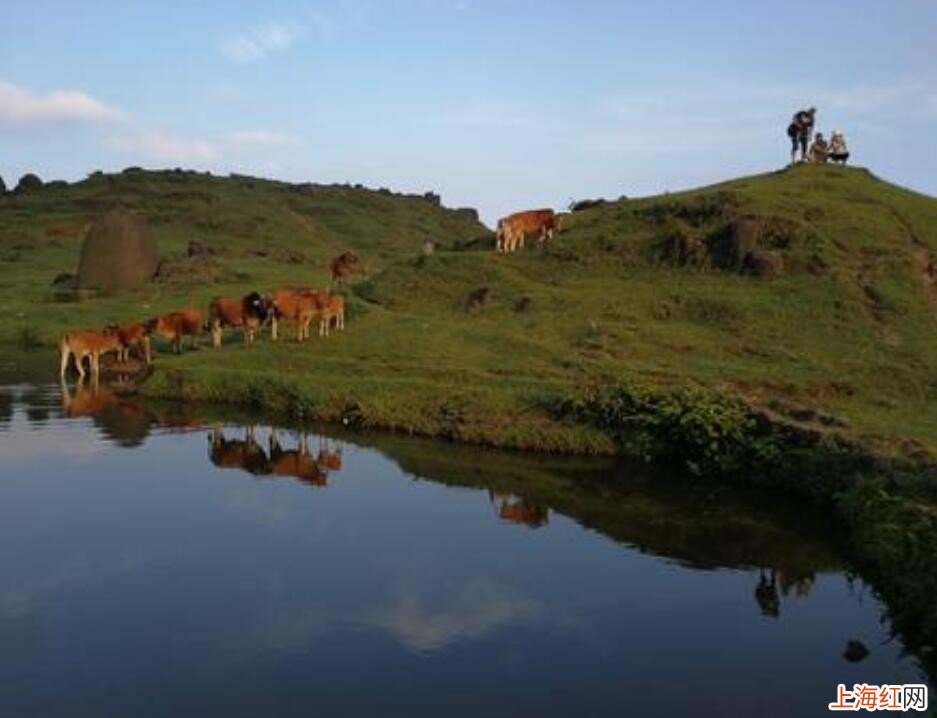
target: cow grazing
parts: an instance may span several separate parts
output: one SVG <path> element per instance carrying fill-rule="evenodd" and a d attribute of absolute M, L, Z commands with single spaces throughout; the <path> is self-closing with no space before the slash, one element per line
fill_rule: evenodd
<path fill-rule="evenodd" d="M 340 295 L 329 295 L 322 304 L 319 311 L 320 316 L 319 333 L 320 336 L 329 336 L 332 325 L 332 321 L 335 320 L 335 328 L 339 330 L 344 330 L 345 324 L 345 307 L 344 298 Z"/>
<path fill-rule="evenodd" d="M 278 337 L 278 322 L 284 319 L 297 320 L 297 341 L 301 342 L 309 338 L 309 326 L 313 317 L 319 314 L 328 296 L 325 292 L 312 289 L 293 289 L 283 288 L 275 291 L 270 298 L 271 341 L 276 341 Z"/>
<path fill-rule="evenodd" d="M 496 237 L 496 250 L 500 252 L 512 252 L 523 248 L 526 237 L 532 234 L 537 234 L 539 244 L 543 245 L 546 240 L 551 240 L 558 228 L 558 223 L 555 212 L 550 209 L 540 209 L 515 213 L 503 218 L 498 221 Z"/>
<path fill-rule="evenodd" d="M 331 277 L 333 283 L 339 283 L 343 282 L 345 278 L 358 271 L 363 271 L 360 265 L 360 261 L 358 257 L 354 252 L 346 251 L 331 260 L 329 265 Z"/>
<path fill-rule="evenodd" d="M 118 353 L 118 357 L 121 362 L 126 362 L 130 357 L 130 353 L 131 349 L 136 348 L 142 350 L 143 356 L 147 364 L 151 364 L 151 348 L 150 333 L 147 322 L 138 324 L 128 325 L 118 328 L 117 332 L 121 347 Z"/>
<path fill-rule="evenodd" d="M 118 352 L 122 349 L 117 326 L 109 326 L 102 330 L 75 330 L 64 333 L 60 341 L 60 377 L 64 379 L 68 368 L 69 360 L 72 356 L 81 381 L 86 377 L 83 365 L 85 358 L 89 359 L 91 376 L 93 380 L 98 381 L 100 370 L 100 356 L 112 351 Z"/>
<path fill-rule="evenodd" d="M 327 486 L 327 474 L 309 452 L 307 439 L 305 435 L 301 436 L 296 449 L 290 450 L 284 450 L 281 446 L 275 432 L 272 432 L 269 439 L 270 468 L 273 475 L 288 476 L 298 479 L 304 483 L 314 486 L 323 487 Z"/>
<path fill-rule="evenodd" d="M 198 336 L 204 329 L 204 313 L 198 308 L 192 307 L 177 311 L 150 320 L 144 325 L 149 335 L 154 333 L 168 340 L 174 353 L 182 353 L 182 341 L 185 336 Z"/>
<path fill-rule="evenodd" d="M 217 297 L 212 300 L 209 307 L 209 320 L 213 345 L 216 350 L 221 347 L 222 333 L 223 328 L 228 327 L 241 328 L 244 332 L 245 346 L 250 347 L 254 342 L 257 330 L 266 320 L 269 314 L 268 300 L 256 292 L 252 292 L 240 298 L 230 297 Z"/>

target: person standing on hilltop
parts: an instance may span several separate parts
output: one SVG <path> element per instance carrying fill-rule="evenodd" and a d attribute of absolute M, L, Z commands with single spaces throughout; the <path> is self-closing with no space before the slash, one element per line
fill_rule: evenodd
<path fill-rule="evenodd" d="M 793 116 L 792 121 L 787 130 L 788 135 L 792 142 L 791 159 L 792 165 L 796 160 L 796 155 L 799 147 L 802 161 L 806 160 L 807 155 L 808 145 L 812 136 L 815 123 L 816 108 L 810 107 L 809 109 L 799 111 Z"/>

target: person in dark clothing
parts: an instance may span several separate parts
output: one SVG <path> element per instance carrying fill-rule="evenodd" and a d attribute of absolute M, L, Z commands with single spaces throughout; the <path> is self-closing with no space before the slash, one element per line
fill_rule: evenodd
<path fill-rule="evenodd" d="M 813 130 L 815 122 L 816 109 L 812 107 L 808 109 L 799 111 L 793 116 L 791 124 L 788 126 L 787 133 L 792 142 L 791 159 L 791 163 L 795 163 L 798 147 L 800 150 L 801 156 L 801 160 L 805 162 L 807 155 L 808 145 L 813 134 Z"/>

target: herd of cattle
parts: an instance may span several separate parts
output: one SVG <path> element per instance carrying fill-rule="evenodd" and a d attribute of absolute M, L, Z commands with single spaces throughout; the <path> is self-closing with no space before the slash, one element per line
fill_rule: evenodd
<path fill-rule="evenodd" d="M 98 379 L 101 357 L 111 353 L 116 354 L 119 361 L 126 362 L 133 350 L 138 351 L 149 365 L 151 361 L 151 338 L 154 334 L 168 340 L 174 353 L 180 353 L 184 337 L 210 332 L 214 349 L 220 349 L 224 328 L 235 328 L 243 331 L 245 344 L 249 347 L 253 344 L 261 327 L 269 323 L 271 340 L 278 340 L 278 323 L 283 320 L 295 320 L 297 324 L 297 339 L 301 342 L 309 338 L 311 323 L 317 318 L 319 335 L 328 336 L 332 327 L 343 331 L 345 323 L 345 305 L 342 295 L 314 289 L 279 289 L 268 296 L 255 291 L 241 297 L 217 297 L 211 301 L 206 315 L 201 308 L 189 307 L 139 323 L 124 326 L 110 325 L 102 329 L 73 330 L 65 333 L 60 340 L 60 374 L 64 379 L 72 358 L 82 381 L 85 376 L 84 361 L 88 360 L 92 377 Z M 512 252 L 522 249 L 528 236 L 536 235 L 541 246 L 560 230 L 564 215 L 549 209 L 540 209 L 515 213 L 498 220 L 495 247 L 497 252 Z M 359 259 L 353 252 L 345 252 L 331 260 L 329 265 L 333 282 L 340 281 L 360 269 Z"/>
<path fill-rule="evenodd" d="M 295 320 L 297 324 L 297 339 L 301 342 L 309 338 L 311 321 L 318 319 L 319 336 L 328 336 L 333 327 L 342 330 L 345 325 L 345 304 L 342 295 L 314 289 L 280 289 L 268 296 L 255 291 L 241 297 L 216 297 L 210 303 L 207 313 L 196 307 L 191 307 L 127 326 L 109 325 L 102 329 L 73 330 L 65 333 L 60 340 L 60 374 L 64 379 L 72 357 L 81 380 L 85 377 L 84 361 L 88 360 L 92 377 L 95 381 L 99 377 L 101 356 L 114 353 L 120 361 L 126 361 L 133 350 L 139 352 L 148 365 L 151 361 L 151 336 L 156 335 L 168 340 L 174 353 L 181 353 L 184 338 L 210 332 L 214 349 L 221 349 L 223 332 L 227 327 L 242 330 L 247 347 L 253 344 L 261 327 L 269 322 L 271 339 L 278 340 L 278 323 L 283 320 Z"/>

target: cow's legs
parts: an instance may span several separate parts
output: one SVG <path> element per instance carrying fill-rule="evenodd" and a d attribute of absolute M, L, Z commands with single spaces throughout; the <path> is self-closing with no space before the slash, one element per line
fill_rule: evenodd
<path fill-rule="evenodd" d="M 214 350 L 221 349 L 222 331 L 220 321 L 217 319 L 213 319 L 211 326 L 212 342 Z"/>
<path fill-rule="evenodd" d="M 82 354 L 74 353 L 76 367 L 78 371 L 80 381 L 83 381 L 85 377 L 84 360 L 87 354 L 83 353 Z"/>
<path fill-rule="evenodd" d="M 278 341 L 278 321 L 275 315 L 271 315 L 271 341 Z"/>
<path fill-rule="evenodd" d="M 67 372 L 68 364 L 71 352 L 63 340 L 60 350 L 60 376 L 62 380 L 64 380 Z"/>

